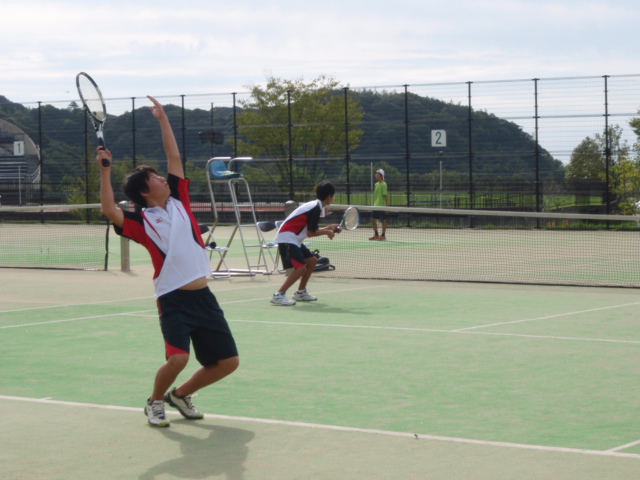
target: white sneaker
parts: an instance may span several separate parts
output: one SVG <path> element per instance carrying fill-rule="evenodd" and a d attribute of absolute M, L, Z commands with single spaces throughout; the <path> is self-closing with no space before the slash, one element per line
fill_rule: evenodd
<path fill-rule="evenodd" d="M 165 394 L 164 401 L 168 403 L 173 407 L 177 409 L 184 418 L 192 420 L 195 420 L 204 418 L 204 414 L 196 410 L 191 401 L 192 395 L 187 395 L 183 397 L 178 396 L 175 392 L 175 387 Z"/>
<path fill-rule="evenodd" d="M 151 402 L 148 399 L 144 412 L 148 418 L 148 422 L 151 426 L 156 427 L 170 427 L 170 422 L 166 418 L 164 404 L 163 400 L 158 400 Z"/>
<path fill-rule="evenodd" d="M 294 305 L 297 303 L 296 302 L 287 298 L 285 294 L 281 295 L 274 294 L 271 298 L 270 302 L 277 305 L 288 306 Z"/>
<path fill-rule="evenodd" d="M 300 293 L 296 292 L 292 297 L 294 300 L 299 301 L 314 301 L 318 300 L 318 298 L 310 294 L 305 290 L 306 291 L 304 291 Z"/>

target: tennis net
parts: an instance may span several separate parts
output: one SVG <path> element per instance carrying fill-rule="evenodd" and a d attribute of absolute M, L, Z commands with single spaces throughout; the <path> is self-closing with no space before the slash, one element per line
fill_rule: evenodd
<path fill-rule="evenodd" d="M 11 268 L 75 269 L 82 270 L 106 270 L 108 265 L 108 220 L 101 214 L 99 203 L 85 205 L 60 205 L 9 207 L 0 207 L 0 267 Z"/>
<path fill-rule="evenodd" d="M 313 248 L 329 259 L 335 270 L 317 273 L 324 276 L 351 278 L 563 285 L 640 287 L 640 217 L 609 215 L 595 215 L 463 210 L 428 208 L 388 207 L 386 241 L 369 240 L 373 235 L 370 206 L 359 206 L 361 223 L 356 231 L 343 231 L 331 241 L 325 236 L 312 238 Z M 334 205 L 324 223 L 339 223 L 346 205 Z"/>

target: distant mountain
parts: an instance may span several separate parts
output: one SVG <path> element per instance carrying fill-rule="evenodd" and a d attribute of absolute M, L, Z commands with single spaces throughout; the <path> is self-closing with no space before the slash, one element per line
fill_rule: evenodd
<path fill-rule="evenodd" d="M 444 160 L 447 170 L 469 173 L 470 125 L 474 175 L 493 176 L 533 175 L 535 167 L 535 140 L 516 124 L 483 111 L 473 111 L 470 123 L 468 107 L 410 93 L 407 97 L 410 164 L 411 173 L 424 173 L 438 170 L 440 157 Z M 45 181 L 53 181 L 67 175 L 83 175 L 85 155 L 93 161 L 92 143 L 85 149 L 84 136 L 87 128 L 93 143 L 93 134 L 81 108 L 74 101 L 64 110 L 44 104 L 39 115 L 38 108 L 27 108 L 0 96 L 0 117 L 23 129 L 37 143 L 42 142 Z M 358 128 L 365 130 L 359 146 L 351 155 L 351 162 L 365 164 L 382 160 L 404 172 L 406 147 L 405 98 L 403 93 L 361 91 L 353 92 L 364 112 L 363 122 Z M 204 164 L 210 156 L 233 156 L 233 113 L 231 108 L 221 107 L 215 108 L 213 114 L 214 129 L 226 135 L 225 145 L 201 143 L 198 133 L 211 129 L 212 112 L 200 109 L 184 110 L 184 128 L 181 107 L 167 104 L 166 111 L 171 120 L 180 148 L 187 150 L 186 160 Z M 164 158 L 161 136 L 156 122 L 147 106 L 116 116 L 108 116 L 105 126 L 105 140 L 116 158 L 130 158 L 133 154 L 133 135 L 136 137 L 136 155 L 142 158 Z M 564 177 L 564 165 L 541 148 L 539 154 L 540 177 Z M 431 145 L 431 130 L 446 130 L 447 147 L 435 150 Z M 41 138 L 38 130 L 41 123 L 42 129 Z M 438 151 L 442 151 L 444 156 L 438 157 Z"/>
<path fill-rule="evenodd" d="M 447 170 L 455 170 L 465 173 L 469 171 L 470 127 L 471 122 L 471 145 L 473 152 L 473 167 L 475 174 L 502 176 L 533 174 L 535 170 L 535 159 L 536 145 L 534 139 L 516 124 L 483 111 L 472 111 L 472 119 L 470 123 L 468 107 L 410 93 L 407 96 L 409 143 L 411 173 L 423 173 L 439 170 L 438 152 L 442 150 Z M 360 145 L 354 154 L 354 161 L 358 162 L 358 157 L 384 157 L 386 162 L 404 171 L 406 146 L 405 93 L 384 93 L 365 91 L 356 93 L 365 114 L 364 122 L 361 126 L 364 130 Z M 545 149 L 539 148 L 539 162 L 540 176 L 564 177 L 564 168 L 562 162 L 555 160 Z M 431 143 L 431 130 L 446 130 L 447 146 L 443 148 L 432 148 Z"/>

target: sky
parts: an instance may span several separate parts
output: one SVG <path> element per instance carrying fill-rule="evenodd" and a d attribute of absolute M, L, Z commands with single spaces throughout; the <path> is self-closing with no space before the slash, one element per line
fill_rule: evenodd
<path fill-rule="evenodd" d="M 640 3 L 636 0 L 449 0 L 289 1 L 227 0 L 112 0 L 108 1 L 32 0 L 0 0 L 1 35 L 0 62 L 0 94 L 15 102 L 76 100 L 75 75 L 84 70 L 95 78 L 107 98 L 246 92 L 253 85 L 264 84 L 267 77 L 311 80 L 321 75 L 332 76 L 343 86 L 357 87 L 416 85 L 431 83 L 640 74 L 637 27 L 640 23 Z"/>

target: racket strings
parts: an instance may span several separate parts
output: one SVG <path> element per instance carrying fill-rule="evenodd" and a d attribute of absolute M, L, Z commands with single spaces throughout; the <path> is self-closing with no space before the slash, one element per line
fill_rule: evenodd
<path fill-rule="evenodd" d="M 79 88 L 86 107 L 90 114 L 98 121 L 104 121 L 106 118 L 106 113 L 100 92 L 95 87 L 88 79 L 81 77 Z"/>
<path fill-rule="evenodd" d="M 344 224 L 347 229 L 353 229 L 357 227 L 359 223 L 359 214 L 357 210 L 355 209 L 351 209 L 345 213 Z"/>

